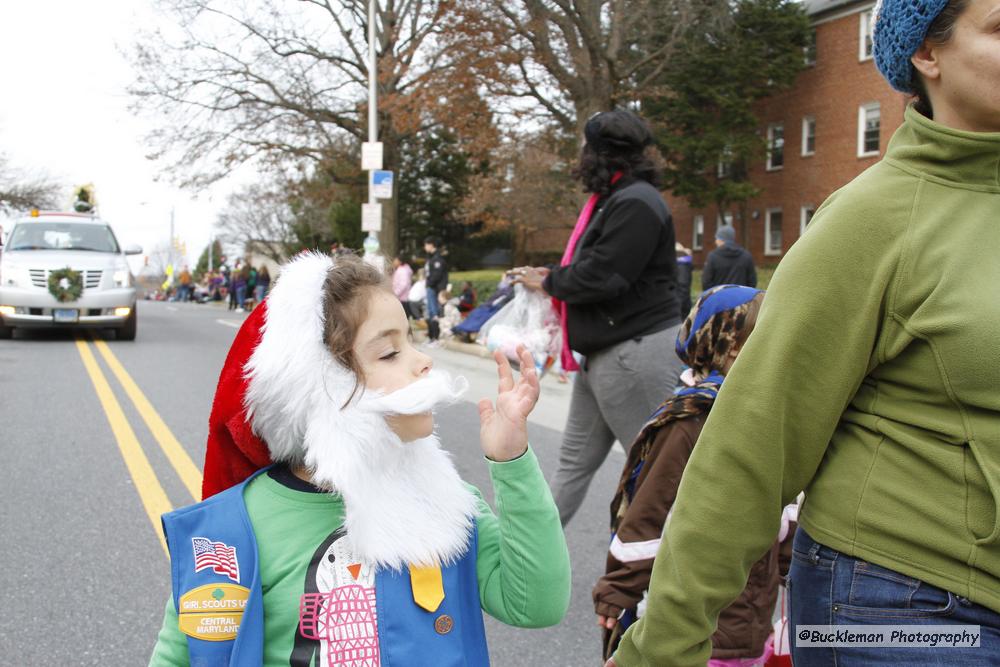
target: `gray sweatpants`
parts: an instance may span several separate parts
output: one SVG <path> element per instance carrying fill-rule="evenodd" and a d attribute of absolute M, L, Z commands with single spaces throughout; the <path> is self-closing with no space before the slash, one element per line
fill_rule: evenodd
<path fill-rule="evenodd" d="M 639 431 L 656 407 L 668 397 L 675 387 L 683 366 L 673 350 L 679 324 L 666 330 L 634 340 L 625 341 L 587 357 L 574 382 L 569 413 L 560 452 L 559 465 L 552 484 L 554 497 L 563 525 L 567 524 L 581 505 L 592 477 L 603 462 L 616 439 L 628 450 Z M 615 489 L 601 489 L 609 504 Z"/>

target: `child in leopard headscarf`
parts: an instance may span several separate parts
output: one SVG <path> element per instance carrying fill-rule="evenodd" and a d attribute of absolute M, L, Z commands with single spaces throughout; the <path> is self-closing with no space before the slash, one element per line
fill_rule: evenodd
<path fill-rule="evenodd" d="M 641 615 L 655 557 L 684 471 L 708 414 L 728 372 L 753 329 L 764 293 L 758 290 L 734 285 L 720 285 L 702 294 L 680 329 L 674 350 L 689 368 L 682 376 L 684 386 L 660 405 L 640 432 L 630 450 L 611 508 L 612 537 L 605 573 L 594 588 L 593 595 L 599 625 L 603 628 L 605 660 L 613 654 L 624 631 Z M 779 580 L 779 542 L 752 568 L 747 586 L 740 598 L 722 613 L 713 641 L 712 663 L 722 665 L 760 665 L 771 628 L 771 616 L 777 596 Z"/>

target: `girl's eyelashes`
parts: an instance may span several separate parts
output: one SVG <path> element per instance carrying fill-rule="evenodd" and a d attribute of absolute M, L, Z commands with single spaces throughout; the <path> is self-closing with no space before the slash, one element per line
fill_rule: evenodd
<path fill-rule="evenodd" d="M 391 361 L 399 355 L 399 351 L 393 351 L 389 353 L 378 358 L 383 361 Z"/>

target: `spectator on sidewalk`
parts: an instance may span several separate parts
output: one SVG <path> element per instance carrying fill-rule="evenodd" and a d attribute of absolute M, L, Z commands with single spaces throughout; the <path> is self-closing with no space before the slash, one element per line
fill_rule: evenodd
<path fill-rule="evenodd" d="M 477 306 L 477 295 L 475 289 L 470 281 L 464 281 L 463 288 L 459 298 L 457 307 L 463 318 Z"/>
<path fill-rule="evenodd" d="M 335 257 L 347 254 L 351 254 L 350 250 L 342 246 L 339 239 L 333 239 L 330 246 L 330 256 Z"/>
<path fill-rule="evenodd" d="M 179 289 L 178 290 L 178 300 L 182 302 L 186 302 L 190 300 L 193 292 L 192 277 L 187 265 L 184 265 L 178 276 Z"/>
<path fill-rule="evenodd" d="M 426 299 L 427 309 L 426 316 L 428 327 L 428 338 L 431 345 L 435 345 L 440 335 L 440 328 L 437 319 L 441 313 L 441 307 L 438 296 L 448 288 L 448 269 L 446 260 L 440 250 L 441 241 L 437 238 L 432 236 L 425 238 L 424 249 L 428 256 L 426 267 Z"/>
<path fill-rule="evenodd" d="M 681 324 L 676 292 L 675 232 L 670 211 L 658 188 L 661 173 L 647 150 L 654 141 L 646 121 L 630 111 L 613 111 L 598 114 L 585 125 L 586 142 L 575 173 L 590 196 L 570 237 L 559 268 L 516 268 L 513 275 L 529 289 L 541 290 L 558 300 L 563 328 L 562 367 L 567 372 L 578 370 L 553 489 L 564 526 L 581 505 L 592 477 L 603 462 L 616 439 L 628 447 L 654 409 L 675 386 L 682 366 L 671 350 Z M 573 356 L 574 350 L 585 357 L 579 366 Z"/>
<path fill-rule="evenodd" d="M 748 568 L 772 542 L 780 527 L 775 511 L 805 490 L 789 577 L 790 627 L 849 625 L 861 635 L 876 625 L 913 624 L 938 626 L 944 632 L 972 624 L 982 642 L 975 648 L 956 649 L 949 645 L 791 645 L 794 667 L 906 665 L 1000 665 L 1000 401 L 998 393 L 1000 306 L 996 252 L 1000 242 L 1000 4 L 995 0 L 881 0 L 874 24 L 874 61 L 895 90 L 915 97 L 884 150 L 884 157 L 822 203 L 806 234 L 783 257 L 772 279 L 755 330 L 730 372 L 689 462 L 653 568 L 645 615 L 626 632 L 613 659 L 619 667 L 646 665 L 705 666 L 719 614 L 745 586 Z"/>
<path fill-rule="evenodd" d="M 268 293 L 271 281 L 268 269 L 265 265 L 258 270 L 257 274 L 255 290 L 255 299 L 257 303 L 262 302 Z"/>
<path fill-rule="evenodd" d="M 411 311 L 409 305 L 410 300 L 409 295 L 412 287 L 413 279 L 413 269 L 405 259 L 400 255 L 396 255 L 392 261 L 393 272 L 392 279 L 392 288 L 393 292 L 403 305 L 404 311 L 408 317 L 412 317 Z"/>
<path fill-rule="evenodd" d="M 692 287 L 693 267 L 692 251 L 678 242 L 675 245 L 677 261 L 677 266 L 678 274 L 676 288 L 682 318 L 686 318 L 692 307 L 691 291 Z"/>
<path fill-rule="evenodd" d="M 244 304 L 246 299 L 247 285 L 249 274 L 249 266 L 243 265 L 240 269 L 234 270 L 233 285 L 233 291 L 235 295 L 234 300 L 236 304 L 236 312 L 244 312 Z"/>
<path fill-rule="evenodd" d="M 426 308 L 426 304 L 427 292 L 424 268 L 420 268 L 415 275 L 415 280 L 409 292 L 408 298 L 409 302 L 409 311 L 410 317 L 416 320 L 422 319 Z"/>
<path fill-rule="evenodd" d="M 733 225 L 723 225 L 717 229 L 715 241 L 716 249 L 709 253 L 702 275 L 702 290 L 705 291 L 720 284 L 734 284 L 755 288 L 757 284 L 757 276 L 752 255 L 744 248 L 738 245 L 735 240 L 735 231 Z"/>

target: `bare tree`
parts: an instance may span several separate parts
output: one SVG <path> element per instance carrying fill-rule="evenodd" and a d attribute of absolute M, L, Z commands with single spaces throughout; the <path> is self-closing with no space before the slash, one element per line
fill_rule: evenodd
<path fill-rule="evenodd" d="M 728 20 L 728 0 L 464 0 L 454 23 L 453 47 L 464 51 L 466 62 L 478 64 L 481 80 L 493 94 L 513 102 L 515 111 L 540 112 L 541 116 L 555 121 L 565 133 L 581 138 L 583 126 L 592 114 L 636 101 L 636 91 L 648 91 L 670 61 L 685 30 L 694 25 Z"/>
<path fill-rule="evenodd" d="M 359 142 L 367 138 L 367 0 L 159 0 L 158 6 L 175 27 L 140 35 L 132 56 L 138 77 L 131 89 L 137 108 L 157 114 L 164 123 L 150 138 L 154 158 L 163 159 L 182 184 L 196 187 L 219 179 L 244 162 L 256 160 L 266 164 L 283 164 L 290 160 L 326 160 L 332 155 L 343 155 L 346 136 L 357 160 Z M 380 139 L 385 143 L 385 168 L 397 169 L 400 140 L 446 119 L 487 145 L 493 128 L 489 111 L 479 96 L 476 78 L 461 68 L 441 38 L 442 19 L 450 0 L 379 0 L 377 12 L 377 57 Z M 398 235 L 394 200 L 386 208 L 380 240 L 387 254 L 396 251 Z"/>
<path fill-rule="evenodd" d="M 217 222 L 220 240 L 244 249 L 251 247 L 278 263 L 285 261 L 289 255 L 294 241 L 295 218 L 285 198 L 278 191 L 255 185 L 246 187 L 230 195 L 226 208 L 219 214 Z"/>
<path fill-rule="evenodd" d="M 0 212 L 8 213 L 35 208 L 56 208 L 63 190 L 62 186 L 52 180 L 49 176 L 40 174 L 32 174 L 12 167 L 6 155 L 0 153 Z"/>

